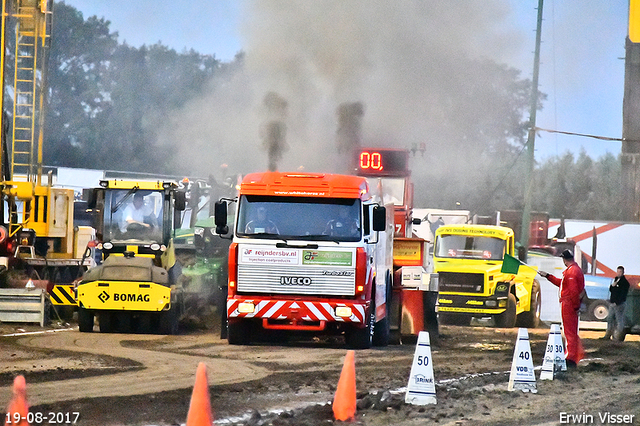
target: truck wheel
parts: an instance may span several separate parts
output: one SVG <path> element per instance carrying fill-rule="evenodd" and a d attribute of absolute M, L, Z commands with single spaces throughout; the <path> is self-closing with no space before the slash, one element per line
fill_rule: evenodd
<path fill-rule="evenodd" d="M 530 304 L 530 310 L 522 313 L 517 316 L 516 326 L 520 327 L 531 328 L 536 328 L 539 324 L 540 319 L 541 303 L 541 297 L 540 288 L 537 282 L 534 281 L 532 289 L 531 299 Z"/>
<path fill-rule="evenodd" d="M 137 323 L 135 328 L 135 332 L 142 334 L 147 334 L 151 333 L 152 327 L 152 314 L 150 313 L 146 312 L 139 315 Z"/>
<path fill-rule="evenodd" d="M 469 326 L 471 322 L 472 317 L 469 315 L 462 314 L 441 313 L 439 316 L 439 321 L 446 325 Z"/>
<path fill-rule="evenodd" d="M 82 307 L 79 307 L 78 312 L 78 316 L 79 332 L 92 332 L 94 324 L 94 316 L 93 312 Z"/>
<path fill-rule="evenodd" d="M 609 303 L 604 300 L 596 300 L 591 302 L 589 306 L 587 311 L 589 319 L 595 321 L 606 321 L 609 313 Z"/>
<path fill-rule="evenodd" d="M 511 328 L 515 326 L 516 320 L 516 300 L 515 295 L 509 293 L 507 301 L 507 308 L 505 312 L 494 317 L 496 326 L 502 328 Z"/>
<path fill-rule="evenodd" d="M 229 321 L 228 326 L 227 335 L 228 343 L 232 345 L 249 345 L 251 338 L 250 331 L 250 323 L 245 320 L 236 320 L 234 321 Z"/>
<path fill-rule="evenodd" d="M 388 272 L 387 277 L 386 294 L 385 313 L 385 317 L 377 323 L 374 323 L 374 330 L 372 344 L 375 346 L 388 346 L 390 339 L 390 319 L 391 293 L 390 275 Z M 375 321 L 375 314 L 372 319 Z"/>
<path fill-rule="evenodd" d="M 132 314 L 128 311 L 123 312 L 119 312 L 115 313 L 116 330 L 121 333 L 132 333 Z"/>
<path fill-rule="evenodd" d="M 389 344 L 390 336 L 390 328 L 389 317 L 388 312 L 385 318 L 374 324 L 374 329 L 372 345 L 376 346 L 386 346 Z"/>
<path fill-rule="evenodd" d="M 109 333 L 113 332 L 113 317 L 111 312 L 105 312 L 107 311 L 98 313 L 98 318 L 99 328 L 101 333 Z"/>
<path fill-rule="evenodd" d="M 159 325 L 159 334 L 173 335 L 178 334 L 178 318 L 176 306 L 174 304 L 169 310 L 160 312 Z"/>
<path fill-rule="evenodd" d="M 347 346 L 353 349 L 368 349 L 372 346 L 375 326 L 375 308 L 372 306 L 370 310 L 369 318 L 366 326 L 363 328 L 352 327 L 345 335 Z"/>

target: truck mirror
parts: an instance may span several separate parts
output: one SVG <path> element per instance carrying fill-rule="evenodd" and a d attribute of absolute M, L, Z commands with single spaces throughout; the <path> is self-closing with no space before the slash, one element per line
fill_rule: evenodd
<path fill-rule="evenodd" d="M 373 209 L 373 231 L 384 231 L 386 228 L 386 208 L 382 206 L 375 206 Z"/>
<path fill-rule="evenodd" d="M 525 262 L 526 260 L 526 250 L 524 246 L 518 246 L 517 248 L 517 252 L 518 258 L 520 261 Z"/>
<path fill-rule="evenodd" d="M 216 228 L 216 232 L 220 234 L 220 232 L 218 232 L 218 228 L 226 227 L 227 223 L 228 207 L 226 201 L 216 201 L 214 208 L 214 217 Z M 227 232 L 222 232 L 225 233 Z"/>
<path fill-rule="evenodd" d="M 174 196 L 175 200 L 175 210 L 180 211 L 181 211 L 185 210 L 186 206 L 186 193 L 182 191 L 176 191 Z"/>
<path fill-rule="evenodd" d="M 90 188 L 92 189 L 83 190 L 83 197 L 87 202 L 87 208 L 89 209 L 93 209 L 96 207 L 97 199 L 97 195 L 98 189 L 96 188 Z"/>

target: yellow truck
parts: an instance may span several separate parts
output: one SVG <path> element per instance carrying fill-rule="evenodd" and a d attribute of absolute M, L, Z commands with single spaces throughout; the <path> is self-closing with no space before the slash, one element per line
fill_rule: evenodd
<path fill-rule="evenodd" d="M 520 267 L 516 273 L 511 273 L 503 268 L 504 255 L 515 257 L 515 244 L 514 231 L 507 227 L 488 225 L 465 224 L 463 225 L 444 225 L 437 229 L 434 250 L 434 270 L 438 275 L 439 290 L 438 303 L 439 320 L 444 324 L 469 325 L 472 317 L 492 317 L 497 327 L 537 327 L 540 319 L 541 299 L 540 285 L 535 278 L 536 269 L 526 266 Z"/>

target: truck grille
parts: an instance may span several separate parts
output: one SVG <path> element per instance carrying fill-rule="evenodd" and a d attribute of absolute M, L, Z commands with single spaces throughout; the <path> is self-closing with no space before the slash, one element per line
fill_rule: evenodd
<path fill-rule="evenodd" d="M 439 275 L 439 291 L 442 292 L 471 293 L 484 293 L 484 274 L 472 273 L 464 273 L 442 272 Z"/>
<path fill-rule="evenodd" d="M 303 268 L 297 267 L 271 266 L 266 270 L 263 265 L 254 265 L 238 264 L 237 293 L 265 293 L 272 294 L 350 296 L 355 295 L 355 268 L 351 269 L 326 267 L 327 268 Z"/>

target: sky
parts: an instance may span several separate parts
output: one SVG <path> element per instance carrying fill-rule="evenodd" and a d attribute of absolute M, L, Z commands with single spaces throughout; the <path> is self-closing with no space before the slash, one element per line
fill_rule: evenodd
<path fill-rule="evenodd" d="M 545 0 L 543 10 L 542 42 L 539 89 L 548 96 L 537 116 L 537 126 L 541 128 L 619 138 L 622 133 L 622 110 L 624 75 L 624 49 L 628 20 L 628 0 L 588 0 L 577 2 L 554 0 Z M 246 48 L 248 27 L 261 24 L 248 15 L 247 0 L 174 1 L 162 2 L 147 0 L 67 0 L 66 2 L 81 11 L 85 18 L 94 15 L 105 18 L 111 22 L 110 30 L 119 32 L 119 40 L 135 46 L 160 42 L 179 51 L 192 48 L 200 53 L 211 54 L 223 61 L 230 61 L 237 52 Z M 504 28 L 505 46 L 493 48 L 496 60 L 521 70 L 523 77 L 532 78 L 533 57 L 538 0 L 504 0 L 507 9 L 496 15 L 496 25 Z M 538 161 L 568 152 L 576 154 L 583 148 L 594 159 L 608 152 L 617 155 L 620 151 L 620 142 L 605 142 L 596 139 L 539 132 L 536 142 L 536 157 Z M 468 0 L 461 3 L 483 3 L 479 1 Z"/>

